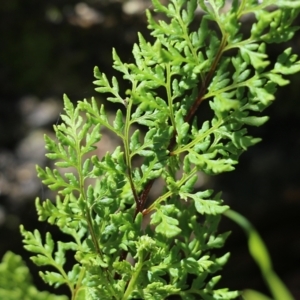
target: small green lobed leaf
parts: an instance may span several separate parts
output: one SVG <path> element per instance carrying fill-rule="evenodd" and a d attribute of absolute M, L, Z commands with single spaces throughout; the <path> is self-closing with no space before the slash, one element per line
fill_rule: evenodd
<path fill-rule="evenodd" d="M 224 205 L 222 205 L 222 201 L 217 198 L 219 197 L 215 196 L 214 198 L 216 199 L 208 199 L 206 198 L 210 198 L 213 192 L 212 190 L 207 190 L 203 192 L 198 192 L 194 194 L 184 192 L 180 192 L 181 197 L 185 198 L 189 198 L 194 200 L 194 204 L 196 209 L 200 214 L 217 215 L 221 214 L 229 208 L 228 206 Z"/>
<path fill-rule="evenodd" d="M 80 187 L 79 182 L 77 178 L 74 174 L 75 173 L 66 173 L 63 175 L 67 178 L 69 182 L 74 188 L 75 189 Z"/>
<path fill-rule="evenodd" d="M 272 94 L 264 88 L 254 87 L 250 86 L 250 88 L 249 88 L 254 97 L 250 100 L 253 102 L 255 101 L 255 102 L 259 101 L 266 106 L 270 105 L 270 101 L 271 102 L 275 99 L 274 94 Z"/>
<path fill-rule="evenodd" d="M 220 205 L 220 203 L 219 201 L 209 200 L 204 200 L 200 198 L 196 197 L 195 198 L 195 206 L 197 210 L 200 214 L 210 214 L 215 215 L 220 214 L 226 211 L 229 207 L 224 205 Z"/>
<path fill-rule="evenodd" d="M 214 100 L 209 103 L 211 108 L 215 111 L 216 114 L 222 116 L 222 113 L 224 112 L 231 111 L 229 112 L 238 110 L 241 106 L 241 104 L 239 100 L 237 99 L 231 99 L 230 96 L 229 97 L 227 93 L 221 93 L 215 96 L 214 99 Z"/>
<path fill-rule="evenodd" d="M 46 242 L 44 248 L 45 246 L 45 249 L 48 253 L 52 253 L 54 248 L 54 242 L 52 238 L 52 236 L 50 232 L 47 232 L 46 235 Z"/>
<path fill-rule="evenodd" d="M 143 295 L 144 293 L 145 300 L 158 300 L 163 299 L 169 295 L 171 295 L 175 294 L 175 295 L 180 292 L 180 288 L 170 284 L 165 284 L 162 282 L 153 282 L 149 284 L 148 284 L 144 290 Z"/>
<path fill-rule="evenodd" d="M 172 217 L 165 214 L 166 213 L 170 213 L 170 209 L 173 210 L 175 208 L 169 205 L 167 207 L 163 207 L 164 211 L 162 211 L 159 209 L 151 216 L 151 220 L 150 224 L 156 225 L 155 230 L 156 232 L 161 234 L 166 237 L 169 238 L 175 237 L 177 235 L 181 232 L 181 230 L 177 225 L 179 224 L 178 220 Z"/>
<path fill-rule="evenodd" d="M 260 117 L 248 116 L 250 117 L 241 118 L 241 121 L 248 125 L 254 126 L 258 127 L 262 125 L 269 120 L 269 117 L 268 116 Z"/>
<path fill-rule="evenodd" d="M 30 258 L 34 264 L 36 264 L 38 266 L 46 266 L 50 265 L 50 261 L 49 257 L 42 255 L 38 254 L 35 256 L 30 257 Z M 32 251 L 32 248 L 27 248 L 29 247 L 25 248 L 29 251 Z"/>
<path fill-rule="evenodd" d="M 277 61 L 275 64 L 273 72 L 278 73 L 285 74 L 283 75 L 288 75 L 296 73 L 300 71 L 300 60 L 297 61 L 298 57 L 296 54 L 292 54 L 292 50 L 291 48 L 287 48 L 283 53 L 278 56 Z"/>
<path fill-rule="evenodd" d="M 94 81 L 94 84 L 100 86 L 97 88 L 95 88 L 96 91 L 102 93 L 108 93 L 113 95 L 115 97 L 108 97 L 107 100 L 112 102 L 115 103 L 120 103 L 124 105 L 124 101 L 122 97 L 119 94 L 119 88 L 117 80 L 114 76 L 112 79 L 112 86 L 110 83 L 106 76 L 106 75 L 101 73 L 98 68 L 95 68 L 94 73 L 95 77 L 99 80 Z"/>
<path fill-rule="evenodd" d="M 64 105 L 64 109 L 67 115 L 67 116 L 71 117 L 75 117 L 79 115 L 78 114 L 76 110 L 75 111 L 74 106 L 70 100 L 67 96 L 66 94 L 63 95 Z"/>
<path fill-rule="evenodd" d="M 121 134 L 123 131 L 124 127 L 124 123 L 122 111 L 120 110 L 121 109 L 117 110 L 115 119 L 113 123 L 113 125 L 116 131 L 120 132 Z"/>
<path fill-rule="evenodd" d="M 82 148 L 79 150 L 81 151 L 81 155 L 85 154 L 94 150 L 97 148 L 96 143 L 98 143 L 101 139 L 100 128 L 100 124 L 97 124 L 92 130 L 91 132 L 87 132 L 85 136 L 86 142 L 85 140 L 85 145 L 80 147 Z M 79 140 L 82 140 L 83 136 L 78 136 Z M 92 126 L 89 126 L 89 130 L 91 127 Z M 81 132 L 80 133 L 81 135 Z"/>
<path fill-rule="evenodd" d="M 140 137 L 140 130 L 136 129 L 138 130 L 135 130 L 131 137 L 129 147 L 130 145 L 130 150 L 133 152 L 137 151 L 141 146 Z"/>
<path fill-rule="evenodd" d="M 198 174 L 194 175 L 188 180 L 187 180 L 185 184 L 180 187 L 180 193 L 188 193 L 193 191 L 195 183 L 196 183 L 198 179 L 198 175 L 196 175 Z"/>
<path fill-rule="evenodd" d="M 54 259 L 57 265 L 61 266 L 65 266 L 64 265 L 66 261 L 66 251 L 69 250 L 74 250 L 72 251 L 78 250 L 78 246 L 73 242 L 64 242 L 58 241 L 57 244 L 57 251 L 55 252 Z"/>
<path fill-rule="evenodd" d="M 191 164 L 189 159 L 188 156 L 185 156 L 183 162 L 183 170 L 186 174 L 190 173 L 191 169 Z"/>
<path fill-rule="evenodd" d="M 212 175 L 230 171 L 234 170 L 234 165 L 238 163 L 235 159 L 227 158 L 221 159 L 216 156 L 221 153 L 217 150 L 212 152 L 204 154 L 199 154 L 194 151 L 195 150 L 190 150 L 188 155 L 190 162 L 196 166 L 200 170 L 206 173 L 207 174 Z"/>
<path fill-rule="evenodd" d="M 231 233 L 232 232 L 226 232 L 224 233 L 216 235 L 218 236 L 211 235 L 208 240 L 207 245 L 210 248 L 219 248 L 223 247 L 225 242 L 227 238 Z"/>
<path fill-rule="evenodd" d="M 266 77 L 270 79 L 273 83 L 274 82 L 280 86 L 283 86 L 289 84 L 290 81 L 286 79 L 284 79 L 281 75 L 272 73 L 268 73 L 267 75 L 266 73 Z"/>
<path fill-rule="evenodd" d="M 204 272 L 209 270 L 210 266 L 214 264 L 213 263 L 210 259 L 209 261 L 209 256 L 202 256 L 198 261 L 191 257 L 181 260 L 181 264 L 182 268 L 186 270 L 186 272 L 192 274 L 196 274 Z"/>
<path fill-rule="evenodd" d="M 60 274 L 56 272 L 52 272 L 46 271 L 45 273 L 40 271 L 39 274 L 44 281 L 50 285 L 52 285 L 57 288 L 58 287 L 62 285 L 67 283 L 66 279 Z"/>
<path fill-rule="evenodd" d="M 255 69 L 260 70 L 260 71 L 265 69 L 270 63 L 267 59 L 268 55 L 264 53 L 264 51 L 261 52 L 257 51 L 263 44 L 262 45 L 256 44 L 251 44 L 240 47 L 240 53 L 243 59 L 247 64 L 251 64 Z"/>
<path fill-rule="evenodd" d="M 252 37 L 256 36 L 255 37 L 268 43 L 281 43 L 285 42 L 289 40 L 294 36 L 294 32 L 300 28 L 297 26 L 291 26 L 297 14 L 293 10 L 281 8 L 273 11 L 261 10 L 256 12 L 256 16 L 258 21 L 257 24 L 254 24 L 252 30 Z"/>

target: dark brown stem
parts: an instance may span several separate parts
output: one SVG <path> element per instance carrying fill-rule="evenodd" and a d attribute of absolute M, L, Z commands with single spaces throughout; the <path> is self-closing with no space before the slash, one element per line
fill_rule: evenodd
<path fill-rule="evenodd" d="M 139 198 L 139 197 L 135 188 L 132 177 L 132 172 L 130 166 L 128 169 L 128 176 L 130 184 L 131 189 L 133 193 L 134 198 L 136 205 L 137 206 L 138 206 Z"/>
<path fill-rule="evenodd" d="M 134 217 L 135 218 L 138 213 L 143 211 L 149 193 L 155 180 L 156 179 L 151 179 L 153 180 L 148 181 L 138 200 L 138 201 L 135 212 Z"/>
<path fill-rule="evenodd" d="M 202 86 L 198 94 L 197 98 L 192 106 L 189 111 L 185 118 L 185 122 L 190 122 L 190 121 L 194 116 L 203 100 L 203 98 L 210 83 L 214 74 L 216 68 L 219 62 L 221 57 L 226 43 L 226 39 L 224 37 L 223 39 L 218 50 L 215 60 L 214 60 L 211 68 L 205 78 L 202 84 Z"/>
<path fill-rule="evenodd" d="M 185 122 L 190 123 L 192 119 L 196 113 L 199 107 L 203 100 L 203 98 L 215 72 L 217 66 L 221 58 L 224 48 L 226 44 L 226 38 L 223 38 L 218 50 L 217 54 L 209 71 L 201 85 L 198 95 L 185 118 Z M 144 211 L 144 207 L 150 191 L 155 180 L 156 179 L 151 179 L 146 185 L 144 189 L 139 198 L 139 206 L 136 207 L 135 216 L 140 212 Z M 172 150 L 174 149 L 176 140 L 176 131 L 174 131 L 173 136 L 169 144 L 168 149 L 170 151 L 170 155 L 172 155 Z"/>
<path fill-rule="evenodd" d="M 224 37 L 220 45 L 216 56 L 211 67 L 204 80 L 201 84 L 201 87 L 197 96 L 193 104 L 185 117 L 185 122 L 190 123 L 197 111 L 199 107 L 203 100 L 203 98 L 215 72 L 217 66 L 222 56 L 223 50 L 226 44 L 226 38 Z M 129 176 L 130 180 L 131 187 L 133 191 L 136 204 L 136 207 L 134 215 L 134 220 L 139 212 L 143 212 L 148 198 L 149 193 L 156 179 L 152 179 L 147 182 L 139 197 L 137 194 L 130 174 Z M 174 130 L 173 136 L 169 143 L 168 150 L 172 156 L 172 151 L 176 145 L 176 136 L 177 132 Z M 127 251 L 122 251 L 120 257 L 120 261 L 125 260 L 127 255 Z M 146 210 L 145 215 L 151 211 Z M 115 280 L 118 276 L 116 273 Z"/>

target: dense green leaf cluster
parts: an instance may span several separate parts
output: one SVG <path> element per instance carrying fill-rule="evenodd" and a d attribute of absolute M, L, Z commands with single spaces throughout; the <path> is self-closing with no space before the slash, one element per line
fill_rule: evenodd
<path fill-rule="evenodd" d="M 38 175 L 44 183 L 59 194 L 55 203 L 48 200 L 44 202 L 36 201 L 39 220 L 54 224 L 72 238 L 72 242 L 55 242 L 48 232 L 44 242 L 36 229 L 32 234 L 21 227 L 26 249 L 37 254 L 31 258 L 37 265 L 52 267 L 51 271 L 40 272 L 44 281 L 56 287 L 66 283 L 70 289 L 72 299 L 164 299 L 174 294 L 184 299 L 234 299 L 240 293 L 215 287 L 221 276 L 216 274 L 228 260 L 229 253 L 217 258 L 213 253 L 213 249 L 222 247 L 229 233 L 217 233 L 220 216 L 229 208 L 221 201 L 221 195 L 211 190 L 197 191 L 195 187 L 199 172 L 214 175 L 233 170 L 241 153 L 261 140 L 247 134 L 246 126 L 262 126 L 268 118 L 260 113 L 272 103 L 277 86 L 287 85 L 288 81 L 284 76 L 300 71 L 300 63 L 289 48 L 279 55 L 274 65 L 269 61 L 267 51 L 269 44 L 289 41 L 298 28 L 291 25 L 300 10 L 299 2 L 279 1 L 274 9 L 270 10 L 271 1 L 233 0 L 229 9 L 225 7 L 225 0 L 171 0 L 167 6 L 153 0 L 154 14 L 147 10 L 148 26 L 154 39 L 153 43 L 148 42 L 139 33 L 139 42 L 133 46 L 134 63 L 123 63 L 117 53 L 113 51 L 114 68 L 123 74 L 123 78 L 130 86 L 129 91 L 120 91 L 117 77 L 110 79 L 95 67 L 96 91 L 110 95 L 107 100 L 120 105 L 112 122 L 108 117 L 103 104 L 99 105 L 95 99 L 79 101 L 75 107 L 65 95 L 64 102 L 65 112 L 62 116 L 62 123 L 54 127 L 57 140 L 45 137 L 48 158 L 55 160 L 56 169 L 37 167 Z M 100 158 L 96 149 L 101 146 L 102 129 L 108 129 L 120 139 L 120 146 Z M 214 115 L 200 124 L 197 119 L 199 105 L 207 101 Z M 247 39 L 242 33 L 241 17 L 252 13 L 255 17 Z M 149 193 L 155 181 L 160 178 L 164 183 L 158 198 L 149 200 Z M 65 269 L 66 251 L 73 251 L 77 262 L 70 271 Z M 199 24 L 195 17 L 200 7 L 204 14 Z M 150 223 L 144 221 L 151 214 Z"/>
<path fill-rule="evenodd" d="M 7 252 L 4 256 L 0 265 L 0 299 L 13 300 L 64 300 L 68 299 L 67 296 L 60 296 L 48 293 L 49 292 L 41 292 L 36 289 L 33 284 L 29 269 L 22 260 L 20 256 L 15 254 L 11 252 Z"/>

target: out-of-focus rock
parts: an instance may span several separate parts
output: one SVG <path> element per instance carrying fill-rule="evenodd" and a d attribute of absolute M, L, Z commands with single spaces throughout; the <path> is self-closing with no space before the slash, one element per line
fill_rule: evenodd
<path fill-rule="evenodd" d="M 19 107 L 21 113 L 24 117 L 25 122 L 29 127 L 34 128 L 45 126 L 56 122 L 59 118 L 60 113 L 61 113 L 63 108 L 62 101 L 54 98 L 48 98 L 40 102 L 37 97 L 32 96 L 28 96 L 21 99 Z"/>

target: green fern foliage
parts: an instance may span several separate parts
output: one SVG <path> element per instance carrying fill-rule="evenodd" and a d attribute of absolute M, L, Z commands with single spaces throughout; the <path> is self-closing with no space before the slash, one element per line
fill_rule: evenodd
<path fill-rule="evenodd" d="M 27 300 L 65 300 L 69 299 L 65 296 L 60 296 L 48 293 L 49 292 L 41 292 L 36 289 L 33 284 L 29 269 L 22 260 L 20 256 L 15 254 L 11 252 L 7 252 L 4 256 L 0 265 L 0 299 L 13 300 L 18 300 L 22 299 Z"/>
<path fill-rule="evenodd" d="M 40 274 L 44 281 L 56 287 L 66 283 L 72 299 L 160 299 L 176 296 L 182 299 L 235 299 L 240 292 L 218 288 L 219 274 L 229 257 L 228 252 L 217 258 L 213 250 L 222 247 L 229 233 L 218 233 L 218 224 L 222 215 L 229 207 L 224 205 L 220 194 L 210 190 L 196 190 L 195 186 L 200 171 L 212 176 L 234 170 L 240 155 L 261 140 L 247 133 L 247 126 L 262 126 L 269 118 L 261 113 L 273 102 L 277 87 L 290 83 L 284 76 L 300 71 L 300 62 L 289 47 L 279 55 L 275 63 L 270 62 L 267 51 L 270 44 L 286 42 L 292 38 L 298 27 L 292 25 L 300 9 L 300 1 L 277 1 L 275 7 L 269 8 L 275 1 L 235 0 L 227 8 L 225 0 L 170 0 L 166 6 L 158 0 L 152 0 L 153 12 L 147 11 L 148 27 L 154 40 L 151 44 L 140 33 L 138 43 L 133 46 L 134 63 L 123 63 L 117 53 L 113 49 L 113 68 L 122 74 L 123 80 L 131 87 L 126 91 L 120 90 L 117 77 L 110 79 L 96 67 L 94 71 L 96 90 L 107 96 L 107 100 L 118 106 L 114 120 L 109 119 L 103 104 L 99 105 L 96 99 L 80 101 L 75 105 L 65 96 L 62 123 L 54 126 L 56 141 L 45 135 L 47 156 L 55 161 L 56 169 L 37 167 L 38 176 L 49 188 L 58 192 L 56 202 L 36 200 L 36 204 L 39 220 L 54 224 L 72 240 L 68 242 L 54 241 L 49 232 L 44 239 L 36 229 L 32 234 L 21 227 L 25 248 L 34 253 L 32 260 L 38 265 L 50 268 Z M 120 146 L 100 158 L 96 149 L 101 146 L 103 128 L 120 138 Z M 251 15 L 254 19 L 246 38 L 242 32 L 242 18 Z M 164 183 L 157 198 L 149 200 L 149 193 L 158 179 Z M 65 268 L 67 251 L 73 252 L 77 263 L 70 270 Z M 201 115 L 201 105 L 209 105 L 213 118 Z M 201 21 L 196 17 L 201 8 L 203 14 Z M 205 120 L 199 123 L 197 116 Z"/>

